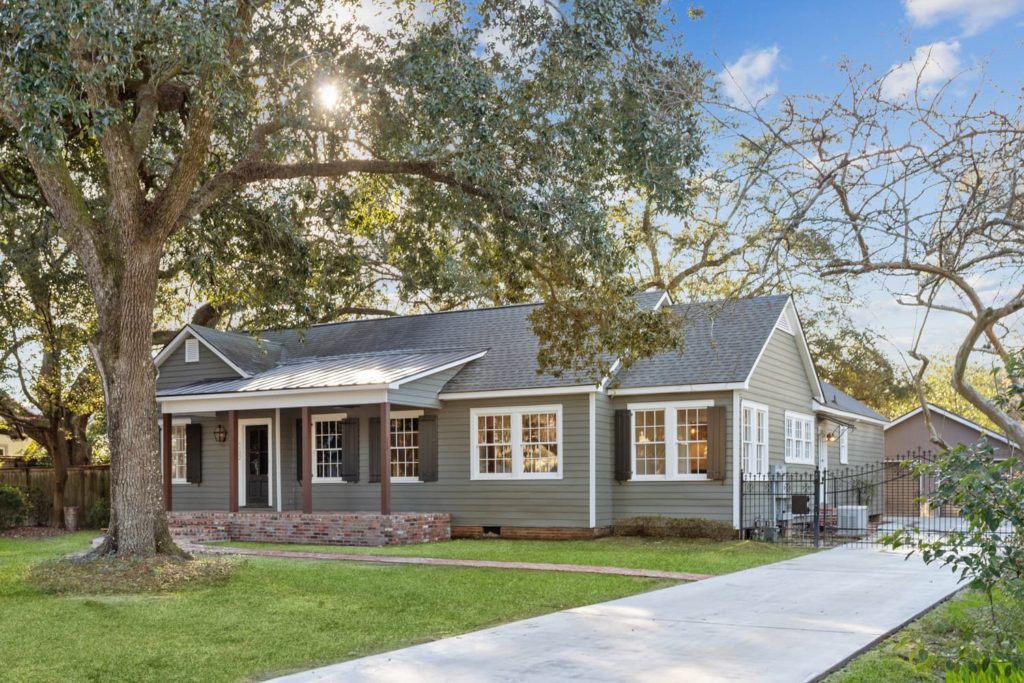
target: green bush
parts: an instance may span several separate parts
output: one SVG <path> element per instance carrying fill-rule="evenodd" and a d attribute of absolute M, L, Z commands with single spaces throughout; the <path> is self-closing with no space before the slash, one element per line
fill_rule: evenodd
<path fill-rule="evenodd" d="M 617 521 L 612 526 L 612 534 L 619 536 L 635 536 L 665 538 L 679 538 L 706 539 L 722 541 L 736 539 L 737 533 L 730 523 L 700 518 L 674 518 L 662 516 L 638 516 Z"/>
<path fill-rule="evenodd" d="M 51 502 L 49 497 L 45 491 L 37 487 L 25 489 L 20 489 L 23 493 L 27 502 L 27 509 L 24 524 L 31 526 L 46 526 L 50 524 L 51 506 Z"/>
<path fill-rule="evenodd" d="M 96 501 L 87 512 L 83 521 L 85 528 L 96 529 L 102 529 L 109 526 L 110 512 L 109 500 L 104 497 Z"/>
<path fill-rule="evenodd" d="M 0 528 L 9 528 L 23 524 L 28 510 L 28 501 L 22 490 L 16 487 L 7 485 L 0 485 Z"/>

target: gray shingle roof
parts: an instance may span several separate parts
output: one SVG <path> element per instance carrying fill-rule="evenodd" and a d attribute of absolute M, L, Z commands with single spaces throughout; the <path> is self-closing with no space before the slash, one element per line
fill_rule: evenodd
<path fill-rule="evenodd" d="M 820 381 L 820 383 L 825 400 L 825 404 L 836 409 L 860 415 L 874 419 L 889 422 L 888 418 L 852 397 L 841 390 L 824 381 Z"/>
<path fill-rule="evenodd" d="M 502 307 L 383 318 L 317 325 L 304 329 L 262 331 L 255 337 L 243 332 L 224 332 L 193 326 L 194 330 L 240 367 L 253 374 L 277 374 L 277 368 L 321 359 L 413 350 L 460 350 L 465 353 L 487 350 L 486 355 L 465 365 L 443 388 L 448 393 L 501 390 L 547 388 L 592 384 L 592 378 L 569 372 L 560 377 L 538 373 L 538 342 L 527 316 L 541 304 L 526 304 Z M 687 343 L 682 353 L 666 352 L 640 361 L 618 378 L 618 387 L 631 387 L 744 382 L 789 298 L 782 295 L 734 301 L 674 305 L 670 308 L 681 316 Z M 662 297 L 662 292 L 647 292 L 636 295 L 639 306 L 652 308 Z M 236 391 L 223 385 L 218 391 Z"/>
<path fill-rule="evenodd" d="M 466 350 L 446 351 L 430 351 L 415 350 L 351 354 L 326 358 L 304 359 L 284 363 L 251 377 L 198 383 L 160 391 L 159 396 L 211 394 L 235 392 L 253 392 L 290 389 L 361 386 L 387 384 L 409 378 L 456 363 L 474 355 Z"/>
<path fill-rule="evenodd" d="M 748 376 L 789 299 L 787 294 L 748 299 L 672 305 L 671 310 L 680 316 L 683 325 L 685 344 L 682 350 L 666 352 L 638 361 L 618 377 L 616 388 L 626 388 L 744 382 Z"/>

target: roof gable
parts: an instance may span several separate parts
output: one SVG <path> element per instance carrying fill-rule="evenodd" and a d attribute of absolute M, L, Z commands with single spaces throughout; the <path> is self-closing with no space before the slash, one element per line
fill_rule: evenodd
<path fill-rule="evenodd" d="M 944 409 L 936 405 L 928 403 L 929 410 L 937 413 L 948 419 L 952 420 L 989 438 L 995 439 L 1005 444 L 1010 445 L 1008 438 L 992 430 L 982 426 L 970 420 L 950 411 Z M 923 407 L 919 406 L 890 422 L 885 429 L 887 430 L 905 422 L 923 413 Z"/>

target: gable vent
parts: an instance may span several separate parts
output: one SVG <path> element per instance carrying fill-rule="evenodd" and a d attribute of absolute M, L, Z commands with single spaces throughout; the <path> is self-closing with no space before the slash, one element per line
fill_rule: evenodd
<path fill-rule="evenodd" d="M 185 363 L 193 363 L 199 361 L 199 342 L 195 339 L 189 339 L 185 341 Z"/>
<path fill-rule="evenodd" d="M 776 328 L 792 335 L 794 332 L 788 313 L 787 309 L 779 318 L 776 324 Z"/>

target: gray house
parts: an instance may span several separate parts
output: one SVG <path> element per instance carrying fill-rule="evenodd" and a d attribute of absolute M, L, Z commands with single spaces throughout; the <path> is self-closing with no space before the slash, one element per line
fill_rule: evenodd
<path fill-rule="evenodd" d="M 262 333 L 222 332 L 192 325 L 185 328 L 157 355 L 166 502 L 177 528 L 195 527 L 232 536 L 366 543 L 419 541 L 452 536 L 586 537 L 599 533 L 619 518 L 648 514 L 710 518 L 738 524 L 740 473 L 766 474 L 771 463 L 804 469 L 882 461 L 884 417 L 818 379 L 791 297 L 775 296 L 700 304 L 674 304 L 661 292 L 638 295 L 641 306 L 668 307 L 679 316 L 686 340 L 684 353 L 666 352 L 637 363 L 597 386 L 582 378 L 537 373 L 537 342 L 527 319 L 535 304 L 357 321 Z M 344 526 L 374 529 L 368 537 L 337 530 Z"/>

